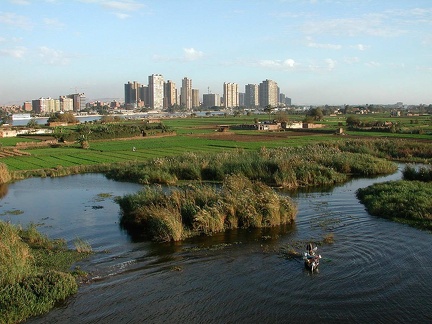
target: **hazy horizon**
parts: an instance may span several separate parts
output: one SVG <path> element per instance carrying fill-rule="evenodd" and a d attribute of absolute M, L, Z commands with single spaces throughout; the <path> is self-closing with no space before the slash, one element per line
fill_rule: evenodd
<path fill-rule="evenodd" d="M 4 0 L 0 12 L 0 65 L 2 73 L 0 88 L 0 104 L 17 104 L 41 97 L 53 97 L 78 92 L 85 93 L 88 100 L 124 98 L 124 84 L 133 80 L 147 85 L 149 74 L 162 74 L 165 80 L 172 80 L 180 90 L 183 77 L 192 78 L 192 87 L 200 90 L 200 97 L 209 91 L 222 95 L 223 82 L 236 82 L 243 93 L 245 84 L 258 84 L 267 78 L 276 81 L 281 90 L 295 105 L 392 104 L 399 102 L 406 104 L 432 104 L 432 93 L 429 89 L 432 83 L 432 2 L 428 0 L 344 0 L 263 0 L 247 1 L 175 0 L 153 1 L 123 0 Z"/>

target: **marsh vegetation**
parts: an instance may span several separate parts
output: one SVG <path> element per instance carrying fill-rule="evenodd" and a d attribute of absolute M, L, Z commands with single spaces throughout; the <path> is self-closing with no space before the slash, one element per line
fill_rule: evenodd
<path fill-rule="evenodd" d="M 179 241 L 191 236 L 204 234 L 208 235 L 230 229 L 270 227 L 290 223 L 294 220 L 296 213 L 296 207 L 294 203 L 289 197 L 281 196 L 263 183 L 252 181 L 242 175 L 232 175 L 225 178 L 220 189 L 208 184 L 192 185 L 186 185 L 166 192 L 160 187 L 148 187 L 135 194 L 128 195 L 117 199 L 122 211 L 121 224 L 133 234 L 137 234 L 156 241 Z"/>
<path fill-rule="evenodd" d="M 67 249 L 63 240 L 51 240 L 38 232 L 34 224 L 25 229 L 0 221 L 0 314 L 0 323 L 15 323 L 20 322 L 31 316 L 35 316 L 48 312 L 56 303 L 77 292 L 78 287 L 76 278 L 70 270 L 70 266 L 75 262 L 87 256 L 89 252 L 81 253 Z"/>

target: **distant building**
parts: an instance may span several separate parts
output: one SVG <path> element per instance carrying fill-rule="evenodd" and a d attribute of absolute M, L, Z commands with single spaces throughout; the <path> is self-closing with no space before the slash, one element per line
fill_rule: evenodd
<path fill-rule="evenodd" d="M 78 112 L 85 109 L 86 107 L 86 98 L 84 93 L 78 93 L 74 94 L 71 94 L 66 97 L 74 99 L 73 100 L 73 110 L 74 112 Z"/>
<path fill-rule="evenodd" d="M 234 83 L 224 83 L 223 88 L 224 104 L 223 104 L 225 108 L 229 108 L 238 107 L 239 105 L 239 97 L 238 84 Z"/>
<path fill-rule="evenodd" d="M 32 103 L 29 101 L 27 101 L 23 103 L 23 110 L 28 112 L 31 111 L 32 111 Z"/>
<path fill-rule="evenodd" d="M 192 89 L 192 107 L 195 108 L 200 106 L 199 90 L 197 89 Z"/>
<path fill-rule="evenodd" d="M 159 74 L 152 74 L 149 78 L 149 82 L 148 86 L 149 92 L 149 106 L 151 109 L 158 110 L 162 110 L 163 108 L 164 94 L 164 83 L 163 76 Z"/>
<path fill-rule="evenodd" d="M 65 96 L 61 96 L 59 97 L 60 105 L 60 111 L 73 111 L 74 106 L 72 97 L 71 99 Z"/>
<path fill-rule="evenodd" d="M 35 113 L 40 114 L 50 113 L 59 112 L 60 110 L 60 100 L 56 99 L 49 98 L 45 98 L 41 97 L 41 98 L 34 100 L 32 100 L 32 109 Z"/>
<path fill-rule="evenodd" d="M 203 97 L 203 102 L 202 106 L 205 108 L 219 107 L 220 105 L 220 98 L 219 94 L 204 94 Z"/>
<path fill-rule="evenodd" d="M 279 103 L 281 104 L 285 104 L 285 100 L 286 98 L 285 94 L 281 93 L 279 95 Z"/>
<path fill-rule="evenodd" d="M 238 97 L 238 105 L 242 107 L 245 106 L 245 93 L 243 93 L 239 92 Z"/>
<path fill-rule="evenodd" d="M 181 106 L 185 107 L 188 111 L 192 109 L 192 80 L 185 77 L 182 81 L 181 94 L 180 98 L 181 102 Z"/>
<path fill-rule="evenodd" d="M 249 108 L 251 108 L 259 106 L 259 98 L 258 85 L 254 84 L 247 84 L 245 87 L 245 94 L 244 105 Z"/>
<path fill-rule="evenodd" d="M 134 81 L 133 82 L 129 82 L 126 84 L 124 86 L 125 104 L 126 106 L 131 105 L 136 105 L 136 104 L 138 100 L 138 89 L 140 86 L 140 84 L 138 82 Z"/>
<path fill-rule="evenodd" d="M 177 91 L 175 83 L 169 80 L 164 84 L 164 109 L 175 106 L 177 103 Z"/>
<path fill-rule="evenodd" d="M 278 104 L 278 95 L 279 89 L 277 83 L 274 81 L 270 80 L 266 80 L 262 81 L 259 86 L 259 104 L 261 107 L 265 107 L 270 105 L 272 107 L 276 107 Z"/>

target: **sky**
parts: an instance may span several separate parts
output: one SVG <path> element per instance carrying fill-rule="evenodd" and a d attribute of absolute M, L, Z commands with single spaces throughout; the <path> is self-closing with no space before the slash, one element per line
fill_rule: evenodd
<path fill-rule="evenodd" d="M 276 81 L 281 90 L 295 105 L 392 104 L 400 101 L 406 104 L 432 104 L 432 0 L 116 0 L 0 0 L 0 104 L 21 104 L 26 101 L 43 97 L 54 98 L 76 92 L 85 93 L 88 100 L 124 100 L 124 83 L 132 80 L 148 85 L 148 75 L 161 73 L 165 79 L 175 82 L 179 90 L 184 77 L 192 78 L 192 87 L 198 89 L 201 95 L 208 92 L 223 95 L 223 82 L 236 82 L 243 93 L 245 84 L 258 84 L 267 79 Z"/>

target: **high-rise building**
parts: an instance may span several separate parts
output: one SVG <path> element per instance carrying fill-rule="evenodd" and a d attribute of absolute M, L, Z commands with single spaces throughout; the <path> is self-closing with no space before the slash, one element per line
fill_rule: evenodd
<path fill-rule="evenodd" d="M 238 85 L 239 84 L 233 83 L 224 83 L 223 87 L 224 99 L 224 106 L 225 108 L 229 108 L 238 107 L 239 106 Z"/>
<path fill-rule="evenodd" d="M 181 95 L 180 98 L 181 102 L 181 106 L 185 107 L 188 111 L 192 109 L 192 80 L 186 77 L 182 79 Z"/>
<path fill-rule="evenodd" d="M 285 100 L 286 98 L 285 94 L 281 93 L 279 95 L 279 103 L 284 104 L 285 104 Z"/>
<path fill-rule="evenodd" d="M 149 106 L 151 109 L 158 110 L 162 110 L 163 108 L 164 94 L 164 83 L 163 76 L 159 74 L 152 74 L 152 75 L 148 77 L 149 81 L 148 87 L 149 91 Z"/>
<path fill-rule="evenodd" d="M 138 90 L 137 105 L 141 107 L 149 104 L 149 90 L 148 86 L 142 85 L 138 88 Z"/>
<path fill-rule="evenodd" d="M 238 96 L 239 100 L 238 98 L 238 104 L 240 107 L 244 107 L 245 105 L 245 93 L 239 92 Z"/>
<path fill-rule="evenodd" d="M 77 93 L 75 94 L 71 94 L 66 97 L 73 99 L 73 110 L 74 112 L 78 112 L 85 109 L 86 107 L 86 98 L 84 93 Z"/>
<path fill-rule="evenodd" d="M 59 99 L 45 98 L 41 98 L 34 100 L 32 100 L 32 107 L 34 112 L 39 114 L 48 113 L 59 112 L 60 110 L 60 101 Z"/>
<path fill-rule="evenodd" d="M 136 106 L 137 101 L 139 100 L 138 89 L 140 86 L 140 84 L 138 82 L 134 81 L 132 82 L 128 82 L 128 83 L 124 85 L 125 91 L 125 105 L 127 106 L 131 105 Z"/>
<path fill-rule="evenodd" d="M 255 107 L 259 106 L 259 96 L 258 85 L 256 84 L 247 84 L 245 87 L 245 106 L 249 108 L 251 107 Z"/>
<path fill-rule="evenodd" d="M 192 89 L 192 107 L 199 107 L 200 105 L 199 90 L 197 89 Z"/>
<path fill-rule="evenodd" d="M 277 107 L 278 103 L 278 86 L 276 82 L 271 80 L 265 79 L 267 80 L 262 81 L 259 86 L 259 105 L 264 108 L 265 106 Z"/>
<path fill-rule="evenodd" d="M 73 111 L 73 99 L 65 96 L 61 96 L 59 97 L 60 105 L 60 110 L 63 111 Z"/>
<path fill-rule="evenodd" d="M 175 83 L 169 80 L 164 84 L 164 109 L 175 106 L 177 103 L 177 91 Z"/>
<path fill-rule="evenodd" d="M 211 94 L 204 94 L 203 97 L 203 107 L 207 108 L 218 107 L 220 106 L 220 98 L 219 94 L 213 94 L 209 93 Z"/>

